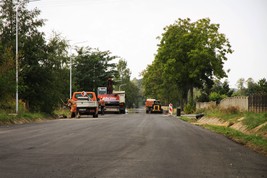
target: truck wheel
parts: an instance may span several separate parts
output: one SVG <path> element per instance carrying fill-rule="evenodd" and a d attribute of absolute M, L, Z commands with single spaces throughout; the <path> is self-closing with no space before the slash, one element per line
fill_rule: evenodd
<path fill-rule="evenodd" d="M 93 116 L 93 118 L 98 118 L 98 113 L 94 113 Z"/>

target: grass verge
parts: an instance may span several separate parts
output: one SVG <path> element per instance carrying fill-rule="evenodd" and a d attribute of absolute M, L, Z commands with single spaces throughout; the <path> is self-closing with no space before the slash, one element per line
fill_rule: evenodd
<path fill-rule="evenodd" d="M 47 115 L 48 114 L 38 113 L 22 112 L 16 115 L 17 114 L 9 114 L 4 112 L 0 112 L 0 125 L 4 125 L 20 123 L 34 122 L 34 121 L 46 118 L 51 118 L 51 116 Z"/>
<path fill-rule="evenodd" d="M 181 115 L 180 119 L 187 122 L 192 123 L 196 122 L 196 119 L 191 118 L 182 116 Z"/>
<path fill-rule="evenodd" d="M 203 125 L 203 127 L 220 134 L 222 134 L 231 139 L 252 149 L 256 151 L 264 154 L 267 155 L 267 139 L 263 138 L 262 136 L 254 135 L 248 135 L 234 129 L 228 127 L 218 126 L 207 125 Z"/>
<path fill-rule="evenodd" d="M 219 118 L 225 121 L 232 122 L 236 122 L 238 118 L 244 117 L 244 113 L 243 112 L 239 112 L 238 109 L 239 108 L 232 107 L 225 109 L 221 109 L 217 108 L 205 110 L 204 112 L 206 117 L 210 117 Z"/>
<path fill-rule="evenodd" d="M 266 122 L 267 122 L 267 113 L 245 113 L 245 116 L 243 122 L 242 120 L 243 124 L 245 124 L 246 125 L 248 129 L 253 129 L 262 124 Z"/>

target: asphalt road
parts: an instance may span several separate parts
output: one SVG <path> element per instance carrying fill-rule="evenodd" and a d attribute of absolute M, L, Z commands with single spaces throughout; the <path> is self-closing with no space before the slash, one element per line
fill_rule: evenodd
<path fill-rule="evenodd" d="M 96 178 L 109 177 L 121 177 L 125 178 L 132 177 L 155 178 L 160 177 L 164 178 L 189 177 L 267 177 L 267 157 L 254 152 L 240 145 L 229 140 L 221 135 L 213 133 L 200 127 L 191 125 L 176 118 L 157 114 L 146 114 L 143 112 L 138 114 L 112 115 L 99 116 L 99 118 L 94 118 L 67 119 L 48 121 L 40 123 L 0 127 L 0 178 L 17 178 L 64 177 L 64 178 L 73 177 Z"/>

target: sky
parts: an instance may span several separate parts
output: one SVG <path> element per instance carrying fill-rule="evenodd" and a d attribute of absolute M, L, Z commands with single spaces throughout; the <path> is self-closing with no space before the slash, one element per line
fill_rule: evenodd
<path fill-rule="evenodd" d="M 41 10 L 40 18 L 46 19 L 45 25 L 41 30 L 45 32 L 47 38 L 51 37 L 53 31 L 59 33 L 74 46 L 89 46 L 104 51 L 109 50 L 115 56 L 119 56 L 128 62 L 127 64 L 132 73 L 131 78 L 141 78 L 140 74 L 154 59 L 158 47 L 159 41 L 157 37 L 162 35 L 164 27 L 174 23 L 179 18 L 190 18 L 193 22 L 203 18 L 210 18 L 211 23 L 220 24 L 219 32 L 224 33 L 229 40 L 235 53 L 227 55 L 228 60 L 224 63 L 224 70 L 230 69 L 227 80 L 229 81 L 230 87 L 236 88 L 236 83 L 238 79 L 243 78 L 246 80 L 251 77 L 256 83 L 259 79 L 267 78 L 267 0 L 41 0 L 34 2 L 30 2 L 28 8 L 37 8 Z"/>

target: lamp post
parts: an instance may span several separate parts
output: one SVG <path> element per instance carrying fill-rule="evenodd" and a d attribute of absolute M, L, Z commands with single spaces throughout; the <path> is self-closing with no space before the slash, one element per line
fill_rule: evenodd
<path fill-rule="evenodd" d="M 72 96 L 72 57 L 71 55 L 70 57 L 70 99 Z M 79 42 L 72 44 L 73 46 L 79 44 L 84 43 L 89 41 L 82 41 L 80 42 Z M 71 54 L 72 52 L 72 46 L 70 46 L 70 56 Z"/>
<path fill-rule="evenodd" d="M 18 11 L 20 7 L 22 4 L 23 3 L 19 3 L 16 7 L 15 11 L 16 9 L 16 114 L 18 114 L 18 69 L 19 71 L 18 62 L 18 49 L 19 51 L 18 46 Z M 31 0 L 28 2 L 41 1 L 39 0 Z"/>

